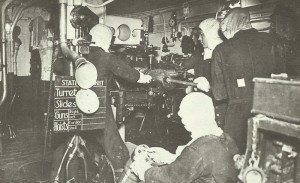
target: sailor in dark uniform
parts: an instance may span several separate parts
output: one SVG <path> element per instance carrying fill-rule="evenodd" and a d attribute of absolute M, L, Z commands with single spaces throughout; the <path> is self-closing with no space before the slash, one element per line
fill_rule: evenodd
<path fill-rule="evenodd" d="M 97 70 L 98 76 L 98 80 L 101 80 L 105 79 L 107 84 L 107 89 L 105 97 L 108 97 L 114 77 L 121 78 L 129 82 L 148 83 L 151 81 L 152 77 L 148 75 L 143 74 L 126 64 L 126 63 L 116 56 L 108 52 L 111 42 L 112 38 L 112 32 L 110 28 L 105 25 L 101 24 L 97 24 L 90 30 L 90 34 L 92 37 L 92 41 L 93 43 L 90 48 L 90 52 L 87 59 L 94 64 Z M 106 99 L 106 114 L 107 112 L 105 127 L 103 130 L 98 130 L 85 132 L 81 133 L 84 139 L 90 139 L 91 141 L 87 142 L 87 145 L 92 148 L 91 152 L 95 152 L 97 148 L 93 147 L 95 145 L 88 145 L 92 141 L 97 142 L 92 144 L 95 144 L 102 146 L 108 159 L 111 163 L 114 169 L 122 169 L 129 158 L 129 154 L 128 150 L 123 141 L 119 133 L 113 114 L 111 106 L 110 100 Z M 62 144 L 54 153 L 53 162 L 52 168 L 53 167 L 51 179 L 53 180 L 55 176 L 61 161 L 65 148 L 66 144 Z M 70 172 L 69 177 L 76 176 L 76 172 Z"/>
<path fill-rule="evenodd" d="M 92 44 L 90 48 L 90 53 L 88 56 L 88 60 L 92 62 L 96 66 L 98 74 L 98 78 L 106 78 L 108 83 L 107 90 L 110 91 L 111 89 L 111 85 L 113 81 L 114 77 L 121 78 L 129 82 L 148 83 L 151 81 L 152 77 L 148 75 L 145 75 L 133 68 L 128 65 L 118 57 L 108 52 L 110 46 L 112 37 L 112 32 L 110 28 L 102 24 L 98 24 L 91 29 L 90 34 L 92 37 L 93 46 Z M 115 168 L 122 168 L 125 164 L 129 156 L 128 151 L 124 143 L 121 138 L 116 125 L 111 108 L 109 101 L 107 104 L 107 119 L 106 126 L 102 139 L 102 144 L 106 153 L 106 155 L 112 163 Z"/>
<path fill-rule="evenodd" d="M 150 156 L 156 162 L 164 162 L 162 166 L 152 166 L 142 157 L 135 157 L 133 162 L 131 165 L 133 173 L 146 183 L 180 183 L 184 182 L 199 183 L 230 183 L 237 182 L 236 177 L 236 172 L 234 168 L 233 156 L 237 153 L 237 148 L 230 136 L 223 132 L 221 128 L 216 125 L 214 108 L 212 99 L 205 94 L 198 92 L 192 92 L 184 97 L 180 105 L 180 109 L 178 113 L 187 131 L 191 132 L 191 136 L 192 140 L 186 145 L 177 147 L 176 154 L 171 153 L 164 149 L 159 147 L 153 147 L 148 150 L 152 152 Z M 134 182 L 132 176 L 129 182 Z"/>
<path fill-rule="evenodd" d="M 211 88 L 213 96 L 216 100 L 228 100 L 228 107 L 226 113 L 224 131 L 230 135 L 236 142 L 241 154 L 245 152 L 247 128 L 247 119 L 251 117 L 250 111 L 252 106 L 252 102 L 254 86 L 252 79 L 255 77 L 270 77 L 272 73 L 280 73 L 285 72 L 283 63 L 277 63 L 273 56 L 274 43 L 269 34 L 265 33 L 259 32 L 251 26 L 249 12 L 241 8 L 234 8 L 229 11 L 221 23 L 221 29 L 225 37 L 228 39 L 216 47 L 213 53 L 212 62 L 212 68 L 211 72 L 212 76 Z"/>

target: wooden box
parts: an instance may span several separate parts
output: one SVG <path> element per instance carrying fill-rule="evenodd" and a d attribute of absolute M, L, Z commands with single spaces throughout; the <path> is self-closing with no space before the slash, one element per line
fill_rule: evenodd
<path fill-rule="evenodd" d="M 285 121 L 296 123 L 300 124 L 300 81 L 292 81 L 271 79 L 259 78 L 254 78 L 254 95 L 252 113 L 257 113 L 262 114 L 267 116 Z"/>

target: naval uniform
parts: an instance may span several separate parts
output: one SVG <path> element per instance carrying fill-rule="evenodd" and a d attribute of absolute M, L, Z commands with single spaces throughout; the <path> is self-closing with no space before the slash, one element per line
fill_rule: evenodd
<path fill-rule="evenodd" d="M 273 40 L 268 33 L 261 33 L 254 29 L 249 29 L 247 30 L 242 30 L 236 33 L 234 37 L 222 43 L 216 47 L 213 53 L 212 68 L 211 66 L 212 80 L 211 87 L 213 95 L 216 100 L 224 100 L 228 99 L 228 105 L 225 117 L 225 122 L 224 131 L 230 135 L 235 140 L 240 151 L 240 153 L 244 153 L 246 147 L 247 119 L 251 117 L 251 113 L 254 85 L 252 79 L 255 77 L 270 77 L 272 73 L 279 73 L 284 72 L 284 64 L 279 62 L 274 57 L 274 44 Z"/>
<path fill-rule="evenodd" d="M 184 148 L 182 152 L 175 161 L 168 165 L 163 166 L 159 167 L 153 167 L 149 169 L 145 172 L 145 183 L 178 183 L 182 182 L 201 183 L 231 183 L 236 182 L 236 177 L 237 173 L 234 167 L 233 156 L 237 151 L 237 147 L 235 145 L 233 141 L 228 135 L 223 133 L 220 137 L 213 135 L 209 135 L 201 137 L 197 139 L 188 146 Z"/>
<path fill-rule="evenodd" d="M 106 109 L 107 116 L 104 130 L 97 130 L 80 132 L 80 134 L 87 142 L 90 146 L 95 148 L 89 150 L 92 152 L 100 152 L 104 150 L 105 154 L 112 164 L 114 169 L 122 169 L 129 158 L 129 154 L 128 150 L 120 136 L 112 111 L 111 106 L 110 100 L 108 100 L 109 91 L 111 90 L 113 80 L 115 76 L 121 78 L 130 82 L 137 82 L 140 77 L 140 73 L 128 65 L 118 57 L 109 53 L 107 53 L 99 47 L 90 47 L 90 53 L 87 57 L 87 59 L 94 64 L 97 69 L 98 75 L 98 79 L 106 79 L 107 83 L 107 90 L 106 94 L 107 99 L 106 105 L 107 111 Z M 53 181 L 56 174 L 64 153 L 66 149 L 66 144 L 64 143 L 55 150 L 53 157 L 53 162 L 52 169 L 51 179 Z M 74 167 L 70 167 L 69 177 L 77 177 L 76 168 L 80 165 L 73 163 Z M 97 148 L 100 143 L 103 148 L 99 150 L 92 150 Z M 61 173 L 61 180 L 63 180 L 63 173 Z"/>
<path fill-rule="evenodd" d="M 105 52 L 105 51 L 98 47 L 90 47 L 90 53 L 87 57 L 88 60 L 94 64 L 97 69 L 98 75 L 98 79 L 103 78 L 107 78 L 107 96 L 109 93 L 114 77 L 115 76 L 123 79 L 130 82 L 137 82 L 140 76 L 139 72 L 128 65 L 118 57 L 109 53 Z M 110 100 L 107 100 L 107 119 L 103 136 L 100 132 L 97 137 L 98 141 L 100 141 L 105 151 L 105 153 L 108 158 L 112 163 L 114 169 L 123 168 L 125 164 L 129 157 L 129 153 L 124 143 L 121 138 L 117 128 L 116 122 L 115 122 L 111 108 Z"/>
<path fill-rule="evenodd" d="M 183 67 L 187 69 L 194 69 L 195 78 L 201 77 L 205 77 L 208 81 L 210 84 L 211 82 L 211 60 L 213 59 L 208 59 L 204 60 L 203 53 L 200 49 L 197 49 L 194 53 L 190 59 L 183 63 Z M 215 110 L 215 115 L 216 113 L 215 119 L 219 127 L 220 127 L 223 129 L 225 121 L 225 114 L 227 106 L 227 103 L 223 101 L 218 101 L 213 98 L 213 95 L 212 97 L 214 102 Z"/>

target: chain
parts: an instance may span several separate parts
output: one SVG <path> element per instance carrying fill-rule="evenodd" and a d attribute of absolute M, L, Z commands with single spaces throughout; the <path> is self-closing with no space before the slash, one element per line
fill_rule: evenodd
<path fill-rule="evenodd" d="M 253 117 L 253 122 L 252 139 L 252 149 L 251 158 L 249 160 L 249 164 L 253 165 L 258 163 L 259 158 L 257 154 L 257 150 L 258 136 L 258 121 L 259 123 L 258 119 L 254 118 Z"/>

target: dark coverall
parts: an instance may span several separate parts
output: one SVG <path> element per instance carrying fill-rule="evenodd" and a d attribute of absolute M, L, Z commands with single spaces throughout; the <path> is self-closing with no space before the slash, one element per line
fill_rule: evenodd
<path fill-rule="evenodd" d="M 235 140 L 241 154 L 245 152 L 246 145 L 247 123 L 247 119 L 251 117 L 252 99 L 253 101 L 254 84 L 252 80 L 255 77 L 264 77 L 269 78 L 272 74 L 284 72 L 285 67 L 283 63 L 278 62 L 274 57 L 274 44 L 273 40 L 268 33 L 261 33 L 254 29 L 249 29 L 247 30 L 242 30 L 236 33 L 234 37 L 222 43 L 216 47 L 213 53 L 213 57 L 211 70 L 212 76 L 212 82 L 211 87 L 213 95 L 216 100 L 224 100 L 228 99 L 228 106 L 225 117 L 225 124 L 224 131 L 230 135 Z"/>
<path fill-rule="evenodd" d="M 182 63 L 182 66 L 186 69 L 194 69 L 194 73 L 196 78 L 199 77 L 206 77 L 209 82 L 211 80 L 210 71 L 210 60 L 204 60 L 203 57 L 203 48 L 196 47 L 196 48 L 193 54 L 189 59 Z"/>
<path fill-rule="evenodd" d="M 110 91 L 114 76 L 118 77 L 130 82 L 137 82 L 140 76 L 139 72 L 128 65 L 118 57 L 109 53 L 107 53 L 100 48 L 96 47 L 90 47 L 90 53 L 87 58 L 90 61 L 96 66 L 99 79 L 104 77 L 108 79 L 108 83 L 107 90 Z M 103 137 L 98 137 L 101 139 L 106 155 L 113 165 L 115 169 L 123 168 L 125 164 L 129 157 L 129 153 L 126 147 L 119 134 L 116 123 L 114 119 L 109 100 L 108 99 L 107 108 L 108 110 L 107 115 L 109 116 L 104 131 Z"/>
<path fill-rule="evenodd" d="M 105 124 L 105 129 L 103 130 L 90 131 L 82 132 L 80 135 L 85 139 L 89 139 L 95 142 L 94 144 L 98 145 L 102 145 L 103 148 L 107 157 L 111 162 L 114 169 L 122 169 L 129 158 L 129 153 L 127 148 L 121 138 L 115 121 L 111 107 L 110 100 L 107 100 L 107 120 Z M 88 60 L 94 64 L 97 69 L 98 74 L 98 78 L 107 78 L 107 93 L 108 95 L 113 81 L 114 75 L 130 82 L 137 82 L 140 76 L 139 72 L 132 68 L 119 58 L 116 56 L 106 52 L 98 47 L 90 47 L 90 53 L 87 57 Z M 57 171 L 58 167 L 63 156 L 66 144 L 62 144 L 54 153 L 53 172 Z"/>
<path fill-rule="evenodd" d="M 179 183 L 183 182 L 200 183 L 232 183 L 236 182 L 236 177 L 237 173 L 234 167 L 233 155 L 237 153 L 237 148 L 231 138 L 226 134 L 224 134 L 219 137 L 212 135 L 204 136 L 199 138 L 190 144 L 189 146 L 185 147 L 180 156 L 173 162 L 171 164 L 159 167 L 155 167 L 151 168 L 145 172 L 145 183 Z"/>
<path fill-rule="evenodd" d="M 183 67 L 186 69 L 194 69 L 195 78 L 201 77 L 205 77 L 211 84 L 211 60 L 213 59 L 208 59 L 204 60 L 203 54 L 201 51 L 197 50 L 196 50 L 190 59 L 183 63 Z M 225 121 L 225 114 L 227 106 L 227 103 L 224 103 L 224 101 L 219 102 L 218 100 L 214 100 L 215 111 L 216 117 L 215 115 L 215 119 L 219 127 L 223 128 Z M 209 93 L 210 95 L 212 94 L 210 93 Z"/>

